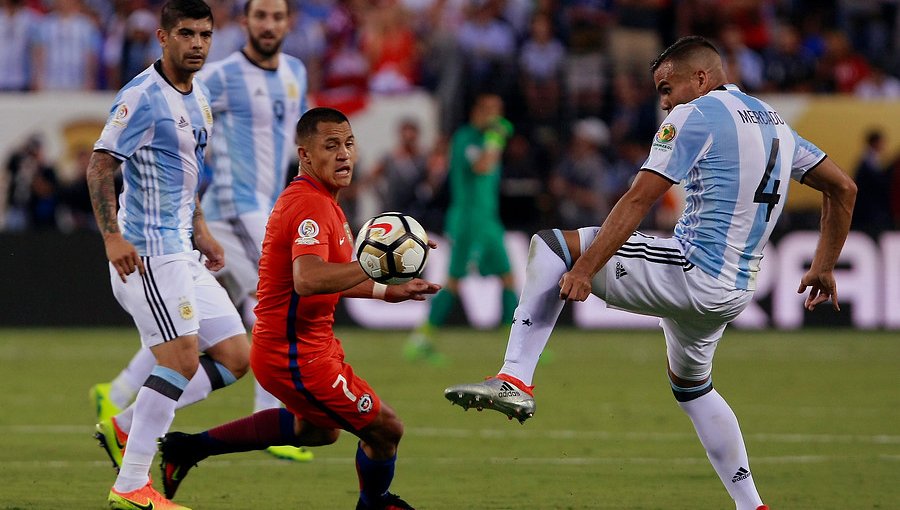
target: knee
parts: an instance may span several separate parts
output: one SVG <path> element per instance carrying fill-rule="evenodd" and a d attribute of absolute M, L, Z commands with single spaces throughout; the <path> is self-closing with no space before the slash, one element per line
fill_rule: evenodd
<path fill-rule="evenodd" d="M 529 251 L 529 258 L 531 258 L 540 245 L 544 245 L 548 248 L 565 263 L 567 268 L 571 268 L 580 253 L 580 245 L 578 241 L 578 231 L 564 231 L 557 229 L 546 229 L 539 231 L 532 236 Z"/>
<path fill-rule="evenodd" d="M 239 379 L 245 375 L 249 370 L 249 357 L 244 357 L 241 359 L 237 360 L 230 366 L 228 368 L 237 379 Z"/>
<path fill-rule="evenodd" d="M 386 406 L 383 406 L 381 414 L 365 435 L 366 442 L 370 444 L 372 448 L 388 456 L 392 455 L 395 451 L 404 433 L 404 427 L 402 422 L 392 410 Z"/>
<path fill-rule="evenodd" d="M 337 441 L 340 435 L 340 430 L 336 429 L 316 429 L 313 431 L 302 433 L 298 436 L 299 444 L 296 446 L 325 446 L 333 444 Z"/>
<path fill-rule="evenodd" d="M 336 429 L 324 430 L 320 439 L 322 445 L 327 445 L 334 444 L 338 439 L 340 435 L 340 430 Z"/>
<path fill-rule="evenodd" d="M 238 380 L 242 377 L 249 371 L 250 367 L 249 359 L 250 349 L 249 342 L 245 335 L 236 335 L 225 340 L 214 346 L 205 352 L 224 367 Z"/>

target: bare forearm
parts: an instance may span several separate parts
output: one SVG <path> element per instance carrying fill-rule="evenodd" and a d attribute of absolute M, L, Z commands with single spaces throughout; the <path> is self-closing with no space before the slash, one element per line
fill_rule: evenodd
<path fill-rule="evenodd" d="M 633 200 L 628 200 L 628 194 L 618 202 L 602 225 L 600 231 L 586 251 L 582 254 L 573 267 L 573 271 L 585 271 L 592 276 L 597 273 L 633 233 L 649 210 L 651 204 L 648 204 Z"/>
<path fill-rule="evenodd" d="M 343 293 L 348 292 L 355 297 L 364 297 L 365 289 L 357 289 L 355 288 L 369 279 L 357 262 L 343 263 L 329 263 L 316 256 L 307 255 L 296 258 L 293 265 L 293 275 L 294 289 L 300 296 L 307 296 L 321 294 Z M 368 289 L 368 295 L 371 296 L 371 285 Z M 356 291 L 362 292 L 361 296 L 356 296 Z"/>
<path fill-rule="evenodd" d="M 198 195 L 195 198 L 195 205 L 192 220 L 193 233 L 195 237 L 202 236 L 207 236 L 209 233 Z"/>
<path fill-rule="evenodd" d="M 117 221 L 116 208 L 115 182 L 114 175 L 116 170 L 119 166 L 120 162 L 105 152 L 94 152 L 89 163 L 86 176 L 91 202 L 99 230 L 104 234 L 116 234 L 120 232 Z"/>
<path fill-rule="evenodd" d="M 855 199 L 855 191 L 842 191 L 838 193 L 823 193 L 823 199 L 820 236 L 812 263 L 813 267 L 819 270 L 829 271 L 833 269 L 837 261 L 849 231 Z"/>

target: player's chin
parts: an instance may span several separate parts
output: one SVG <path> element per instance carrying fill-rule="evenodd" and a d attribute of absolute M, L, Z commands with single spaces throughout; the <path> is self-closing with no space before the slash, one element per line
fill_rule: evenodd
<path fill-rule="evenodd" d="M 205 62 L 206 58 L 185 58 L 183 65 L 184 69 L 190 72 L 197 72 L 201 69 Z"/>

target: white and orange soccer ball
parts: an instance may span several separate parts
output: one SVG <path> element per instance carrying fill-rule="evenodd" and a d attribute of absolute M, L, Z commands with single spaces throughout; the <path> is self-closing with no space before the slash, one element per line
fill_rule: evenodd
<path fill-rule="evenodd" d="M 370 219 L 362 226 L 356 239 L 355 250 L 357 260 L 367 275 L 376 282 L 392 285 L 404 283 L 420 276 L 425 265 L 429 249 L 427 233 L 420 223 L 413 218 L 398 212 L 384 212 Z"/>

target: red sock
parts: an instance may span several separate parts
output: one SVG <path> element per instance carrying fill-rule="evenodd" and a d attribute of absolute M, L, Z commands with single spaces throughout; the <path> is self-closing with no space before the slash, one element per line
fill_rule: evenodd
<path fill-rule="evenodd" d="M 246 417 L 213 428 L 201 434 L 202 440 L 210 455 L 264 449 L 270 446 L 287 445 L 293 443 L 295 439 L 293 414 L 282 408 L 275 408 L 263 410 Z"/>

